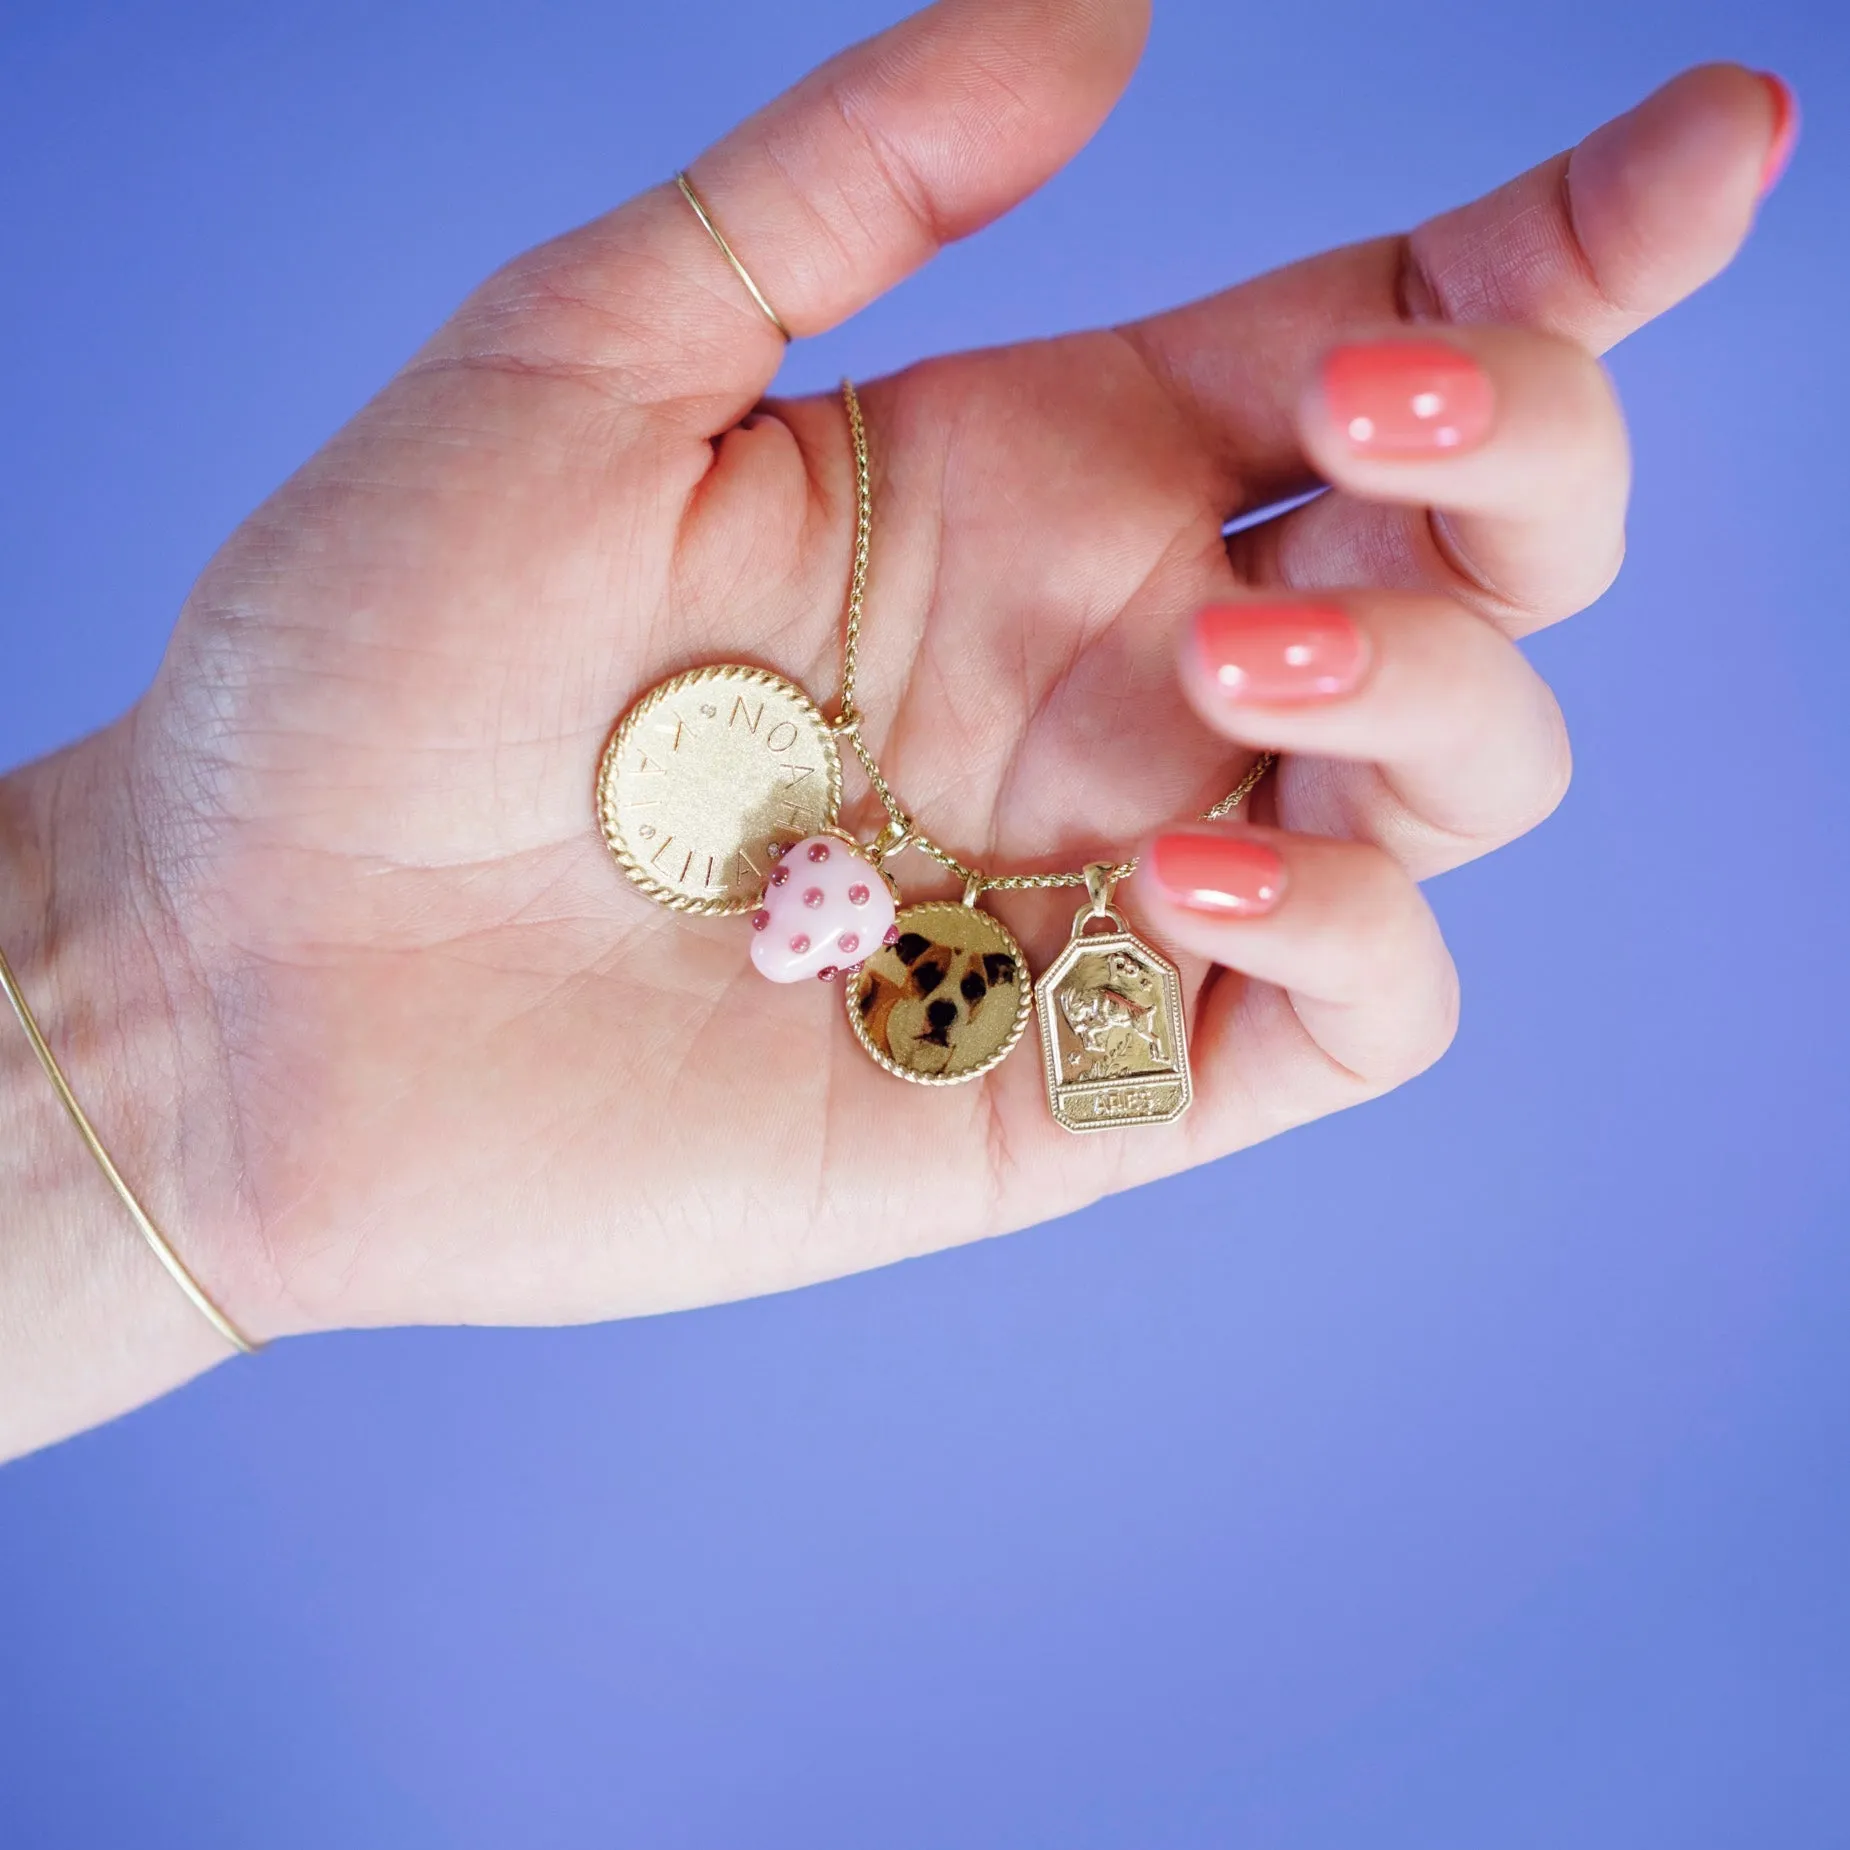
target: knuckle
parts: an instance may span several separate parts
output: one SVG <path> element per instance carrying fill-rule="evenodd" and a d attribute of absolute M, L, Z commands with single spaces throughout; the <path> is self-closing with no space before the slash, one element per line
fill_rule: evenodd
<path fill-rule="evenodd" d="M 1591 564 L 1580 602 L 1573 614 L 1594 604 L 1611 589 L 1621 572 L 1627 554 L 1627 540 L 1622 521 L 1603 559 Z"/>
<path fill-rule="evenodd" d="M 1618 401 L 1611 377 L 1597 356 L 1568 336 L 1533 328 L 1505 327 L 1487 332 L 1489 341 L 1512 385 L 1530 384 L 1535 390 L 1535 402 L 1554 411 L 1569 422 L 1582 423 L 1592 419 L 1618 419 Z"/>
<path fill-rule="evenodd" d="M 1461 1017 L 1461 990 L 1455 964 L 1446 953 L 1426 1006 L 1412 1015 L 1394 1083 L 1404 1083 L 1435 1066 L 1455 1043 Z"/>
<path fill-rule="evenodd" d="M 882 127 L 878 110 L 868 106 L 854 87 L 840 80 L 829 83 L 826 99 L 864 167 L 878 178 L 890 203 L 922 252 L 939 249 L 954 234 L 942 224 L 934 196 L 916 168 Z"/>
<path fill-rule="evenodd" d="M 1424 599 L 1414 615 L 1414 638 L 1419 648 L 1418 667 L 1443 689 L 1460 717 L 1473 717 L 1483 710 L 1482 688 L 1497 679 L 1510 645 L 1503 631 L 1485 622 L 1483 614 L 1465 596 L 1440 594 Z M 1450 534 L 1440 515 L 1434 514 L 1435 537 L 1450 545 Z"/>
<path fill-rule="evenodd" d="M 1618 424 L 1619 404 L 1611 376 L 1598 358 L 1578 343 L 1557 335 L 1539 336 L 1552 360 L 1550 384 L 1568 411 L 1582 421 L 1600 420 Z"/>
<path fill-rule="evenodd" d="M 1333 987 L 1345 1001 L 1361 1002 L 1377 996 L 1401 977 L 1409 955 L 1431 928 L 1427 906 L 1410 874 L 1390 852 L 1372 844 L 1355 844 L 1349 867 L 1347 905 L 1326 949 Z"/>
<path fill-rule="evenodd" d="M 1550 694 L 1546 700 L 1546 710 L 1531 764 L 1531 775 L 1514 809 L 1506 839 L 1512 840 L 1533 830 L 1551 817 L 1565 799 L 1572 785 L 1573 755 L 1570 737 L 1559 707 Z"/>
<path fill-rule="evenodd" d="M 505 265 L 472 293 L 429 349 L 406 369 L 411 375 L 448 371 L 496 372 L 541 382 L 606 381 L 613 368 L 587 364 L 587 355 L 607 360 L 626 346 L 622 303 L 604 299 L 581 267 L 546 246 Z"/>
<path fill-rule="evenodd" d="M 1508 408 L 1508 437 L 1541 461 L 1578 479 L 1597 482 L 1603 496 L 1616 486 L 1623 494 L 1629 483 L 1629 442 L 1620 401 L 1612 377 L 1598 357 L 1566 337 L 1533 329 L 1504 327 L 1483 331 L 1481 355 L 1495 377 L 1500 402 Z"/>
<path fill-rule="evenodd" d="M 1613 380 L 1598 358 L 1575 345 L 1549 338 L 1549 360 L 1538 382 L 1538 397 L 1561 465 L 1573 479 L 1597 483 L 1599 506 L 1616 502 L 1621 511 L 1630 494 L 1630 440 Z"/>
<path fill-rule="evenodd" d="M 1454 1044 L 1460 1017 L 1460 986 L 1455 965 L 1419 888 L 1398 862 L 1381 850 L 1359 849 L 1350 872 L 1350 905 L 1341 947 L 1329 958 L 1334 999 L 1373 1016 L 1378 1026 L 1367 1035 L 1366 1079 L 1384 1090 L 1403 1083 L 1434 1065 Z"/>

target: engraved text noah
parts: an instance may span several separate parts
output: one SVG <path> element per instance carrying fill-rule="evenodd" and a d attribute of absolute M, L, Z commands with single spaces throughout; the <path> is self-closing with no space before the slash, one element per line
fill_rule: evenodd
<path fill-rule="evenodd" d="M 719 663 L 665 681 L 644 695 L 617 726 L 600 772 L 600 813 L 607 839 L 620 865 L 650 896 L 679 909 L 713 913 L 748 911 L 756 902 L 782 841 L 833 826 L 840 795 L 840 759 L 827 723 L 803 691 L 769 671 Z"/>

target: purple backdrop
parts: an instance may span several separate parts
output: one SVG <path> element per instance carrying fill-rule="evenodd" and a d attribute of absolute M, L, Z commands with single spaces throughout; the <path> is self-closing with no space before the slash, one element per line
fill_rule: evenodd
<path fill-rule="evenodd" d="M 297 1343 L 0 1475 L 0 1843 L 12 1846 L 775 1847 L 1267 1846 L 1267 1850 L 1839 1846 L 1850 1829 L 1850 1344 L 1846 938 L 1845 249 L 1850 13 L 1820 0 L 1568 0 L 1528 8 L 1431 0 L 1274 10 L 1163 0 L 1145 70 L 1100 140 L 1040 198 L 790 364 L 794 384 L 875 373 L 929 350 L 1117 317 L 1426 213 L 1560 147 L 1683 63 L 1724 54 L 1786 71 L 1806 104 L 1805 142 L 1736 271 L 1616 357 L 1640 455 L 1632 563 L 1599 611 L 1536 642 L 1577 728 L 1579 783 L 1542 834 L 1434 889 L 1468 985 L 1462 1039 L 1436 1073 L 1392 1100 L 1024 1236 L 769 1302 L 579 1333 L 411 1333 Z M 0 7 L 0 624 L 0 758 L 19 759 L 112 715 L 145 683 L 189 579 L 236 520 L 357 405 L 490 264 L 657 178 L 818 56 L 897 11 L 885 0 L 591 6 L 578 0 L 69 1 Z"/>

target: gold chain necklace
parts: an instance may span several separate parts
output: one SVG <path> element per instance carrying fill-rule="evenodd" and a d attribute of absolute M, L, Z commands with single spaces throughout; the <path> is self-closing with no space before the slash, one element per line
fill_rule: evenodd
<path fill-rule="evenodd" d="M 1112 896 L 1136 861 L 1100 862 L 1067 873 L 995 874 L 962 859 L 920 831 L 867 746 L 855 697 L 872 531 L 871 468 L 864 416 L 851 381 L 841 390 L 853 449 L 857 517 L 844 631 L 840 704 L 832 721 L 798 685 L 767 670 L 727 663 L 695 668 L 647 690 L 620 720 L 599 768 L 598 804 L 603 833 L 619 865 L 648 896 L 676 910 L 706 914 L 752 913 L 752 962 L 775 982 L 842 978 L 847 1018 L 860 1044 L 886 1071 L 920 1084 L 947 1085 L 982 1077 L 1012 1051 L 1037 1006 L 1050 1107 L 1057 1122 L 1074 1132 L 1174 1120 L 1192 1101 L 1181 979 L 1169 960 L 1130 931 Z M 1086 888 L 1066 948 L 1036 982 L 1014 935 L 977 902 L 985 892 Z M 842 783 L 838 739 L 847 739 L 887 817 L 876 839 L 860 844 L 838 827 Z M 906 904 L 883 864 L 909 847 L 929 857 L 963 883 L 963 898 Z M 1224 818 L 1245 801 L 1276 760 L 1266 753 L 1201 820 Z"/>

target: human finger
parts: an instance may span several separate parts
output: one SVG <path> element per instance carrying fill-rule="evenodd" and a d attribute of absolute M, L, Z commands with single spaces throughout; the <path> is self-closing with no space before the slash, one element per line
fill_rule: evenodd
<path fill-rule="evenodd" d="M 1375 843 L 1421 879 L 1474 858 L 1523 834 L 1553 811 L 1567 788 L 1572 759 L 1560 710 L 1545 682 L 1508 638 L 1453 600 L 1376 591 L 1353 591 L 1311 598 L 1255 598 L 1214 605 L 1198 613 L 1182 646 L 1179 675 L 1191 704 L 1210 727 L 1242 745 L 1288 754 L 1280 811 L 1293 829 Z"/>
<path fill-rule="evenodd" d="M 1249 981 L 1285 992 L 1300 1025 L 1318 1052 L 1367 1089 L 1383 1090 L 1431 1064 L 1449 1043 L 1456 1021 L 1456 977 L 1448 950 L 1417 883 L 1391 856 L 1374 846 L 1248 826 L 1193 826 L 1164 833 L 1149 843 L 1133 878 L 1136 915 L 1158 942 L 1202 958 Z M 1211 982 L 1196 1045 L 1197 1087 L 1213 1112 L 1212 1094 L 1240 1050 L 1225 1044 L 1221 1018 L 1241 987 Z"/>
<path fill-rule="evenodd" d="M 1238 571 L 1251 582 L 1301 587 L 1366 582 L 1454 595 L 1518 634 L 1583 610 L 1608 587 L 1622 562 L 1631 459 L 1623 419 L 1605 370 L 1583 347 L 1523 328 L 1449 328 L 1439 337 L 1398 332 L 1341 344 L 1322 358 L 1300 398 L 1299 431 L 1306 455 L 1337 492 L 1232 537 L 1228 545 Z"/>
<path fill-rule="evenodd" d="M 698 196 L 777 316 L 794 336 L 813 335 L 837 324 L 920 266 L 942 246 L 985 225 L 1051 176 L 1089 139 L 1131 76 L 1147 30 L 1148 0 L 942 0 L 831 60 L 699 156 L 689 168 Z M 682 410 L 709 435 L 728 427 L 761 396 L 780 364 L 785 340 L 742 283 L 672 180 L 597 220 L 525 255 L 480 290 L 429 352 L 433 358 L 590 377 L 634 403 Z"/>
<path fill-rule="evenodd" d="M 1798 117 L 1790 89 L 1779 78 L 1726 63 L 1689 69 L 1576 145 L 1490 193 L 1405 233 L 1326 252 L 1122 330 L 1169 387 L 1218 459 L 1228 512 L 1278 499 L 1315 482 L 1297 436 L 1300 387 L 1323 351 L 1352 331 L 1392 323 L 1499 323 L 1540 328 L 1599 354 L 1681 300 L 1728 265 L 1751 227 L 1758 203 L 1791 152 Z"/>

